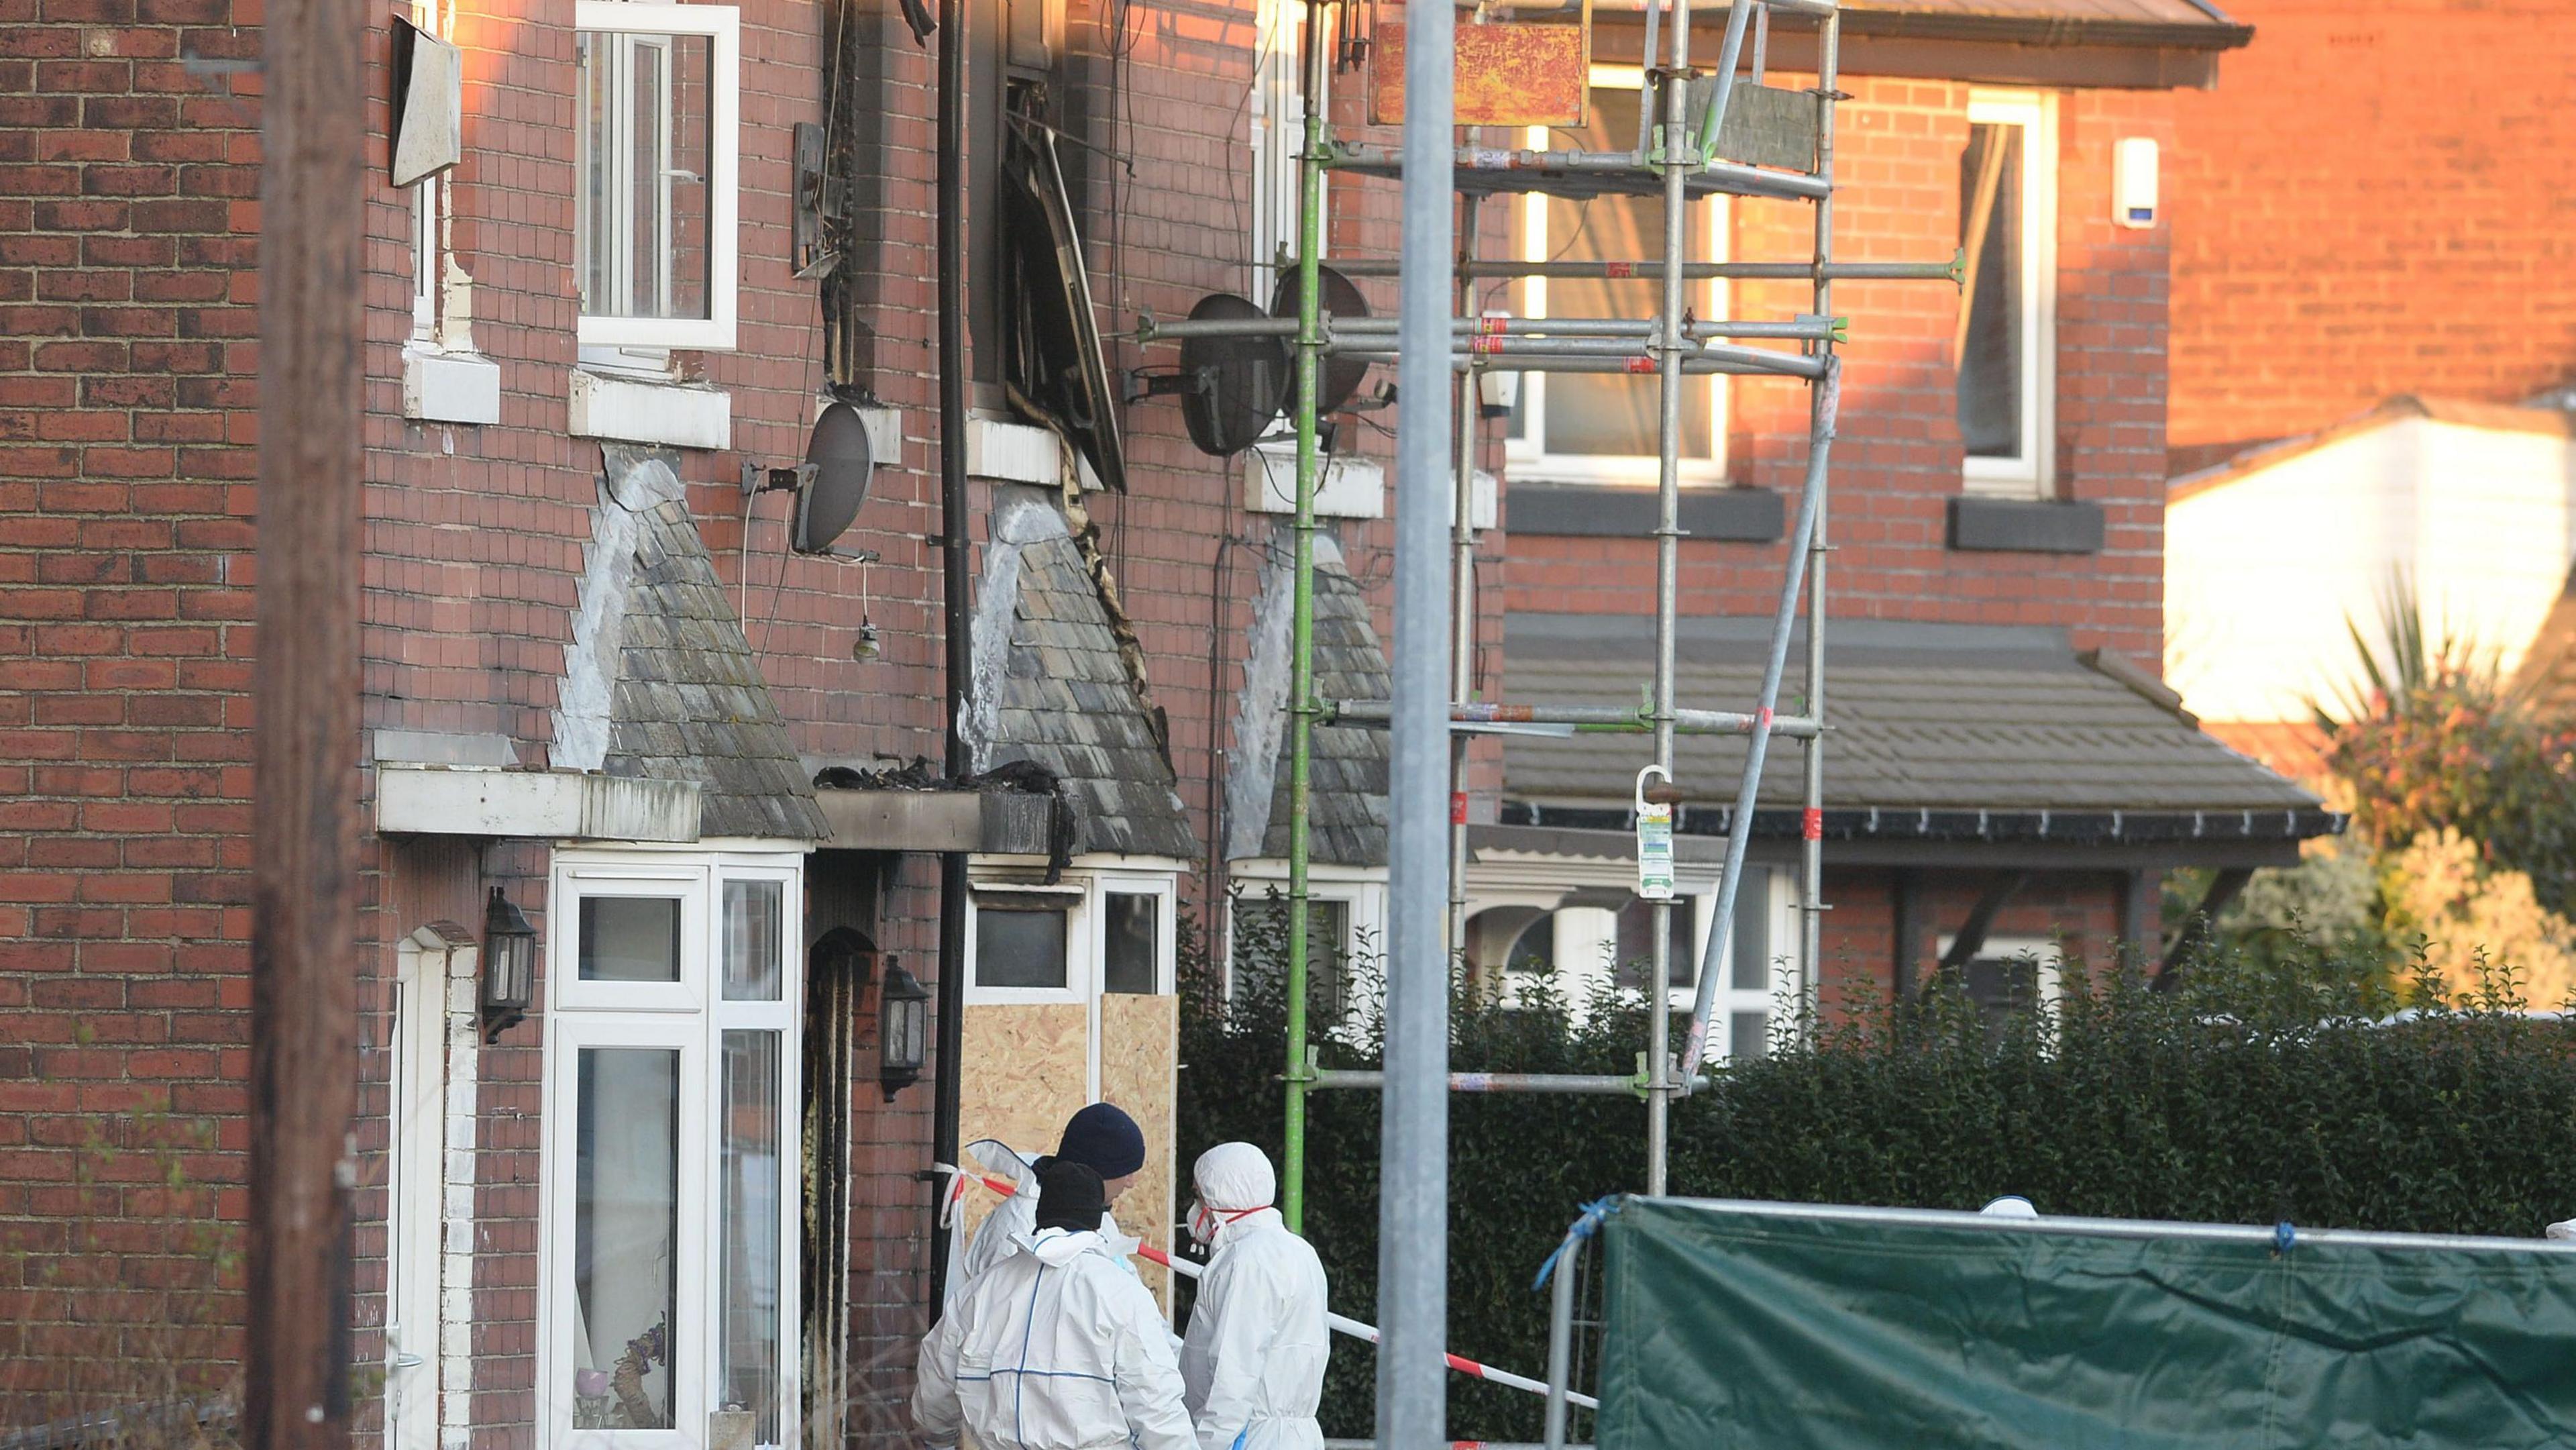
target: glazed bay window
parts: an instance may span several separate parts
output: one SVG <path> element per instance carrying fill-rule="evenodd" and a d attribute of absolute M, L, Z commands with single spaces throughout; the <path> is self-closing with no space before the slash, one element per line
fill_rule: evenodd
<path fill-rule="evenodd" d="M 577 0 L 576 267 L 581 299 L 579 340 L 595 361 L 600 350 L 731 349 L 735 335 L 739 11 L 731 6 L 645 3 L 641 0 Z"/>
<path fill-rule="evenodd" d="M 797 1443 L 796 1288 L 786 1255 L 799 1240 L 798 1166 L 787 1130 L 796 1106 L 801 954 L 788 950 L 790 924 L 802 914 L 799 856 L 558 852 L 552 889 L 547 1050 L 540 1371 L 542 1446 L 676 1450 L 728 1444 L 779 1448 Z"/>
<path fill-rule="evenodd" d="M 1651 485 L 1657 481 L 1660 381 L 1652 375 L 1522 373 L 1506 438 L 1514 478 Z M 1581 202 L 1533 194 L 1520 200 L 1516 231 L 1522 258 L 1534 261 L 1651 263 L 1664 252 L 1662 197 L 1605 196 Z M 1518 284 L 1511 310 L 1522 317 L 1659 318 L 1663 284 L 1647 264 L 1631 279 L 1530 279 Z M 1639 72 L 1633 67 L 1594 66 L 1586 125 L 1579 128 L 1532 128 L 1523 144 L 1534 149 L 1624 150 L 1635 146 L 1640 103 Z M 1682 480 L 1712 482 L 1723 478 L 1725 377 L 1685 378 L 1679 446 Z M 1724 261 L 1728 218 L 1723 197 L 1691 203 L 1685 223 L 1686 251 L 1691 261 Z M 1687 284 L 1684 305 L 1700 319 L 1725 317 L 1726 283 L 1712 280 Z"/>
<path fill-rule="evenodd" d="M 2023 499 L 2052 497 L 2056 136 L 2048 97 L 2034 93 L 1976 92 L 1969 103 L 1969 138 L 1959 160 L 1960 238 L 1966 276 L 1951 350 L 1957 366 L 1957 418 L 1965 449 L 1964 488 L 1971 494 Z"/>
<path fill-rule="evenodd" d="M 1107 868 L 1069 873 L 1055 884 L 979 879 L 973 886 L 967 996 L 970 1004 L 1090 1003 L 1103 995 L 1165 995 L 1175 991 L 1175 946 L 1172 877 L 1159 873 L 1129 873 Z"/>

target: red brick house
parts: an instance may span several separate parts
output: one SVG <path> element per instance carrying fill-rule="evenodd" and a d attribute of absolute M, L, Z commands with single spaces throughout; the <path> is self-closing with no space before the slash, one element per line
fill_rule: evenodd
<path fill-rule="evenodd" d="M 965 993 L 967 1128 L 1035 1149 L 1068 1105 L 1106 1094 L 1169 1119 L 1178 918 L 1275 869 L 1280 529 L 1268 461 L 1197 454 L 1169 400 L 1127 404 L 1124 446 L 1035 426 L 1013 355 L 1040 271 L 1007 208 L 1063 182 L 1101 322 L 1269 287 L 1293 112 L 1294 6 L 977 5 L 969 148 L 973 426 L 943 441 L 935 411 L 930 62 L 894 6 L 437 1 L 409 14 L 460 52 L 461 164 L 428 182 L 392 187 L 396 36 L 380 29 L 370 115 L 365 607 L 367 865 L 358 1336 L 374 1432 L 400 1450 L 558 1450 L 660 1429 L 684 1444 L 895 1441 L 929 1284 L 929 1087 L 880 1078 L 878 1012 L 897 970 L 936 979 L 937 850 L 976 853 Z M 219 1392 L 236 1365 L 244 1103 L 258 146 L 257 7 L 248 0 L 0 0 L 0 1059 L 0 1414 L 13 1426 L 137 1399 Z M 1834 796 L 1831 961 L 1888 965 L 2007 877 L 2035 873 L 1995 933 L 2059 926 L 2106 941 L 2146 868 L 2270 859 L 2323 820 L 2277 782 L 2207 752 L 2146 678 L 2076 651 L 2157 652 L 2167 230 L 2113 225 L 2112 143 L 2171 137 L 2171 86 L 2203 83 L 2242 33 L 2182 0 L 1906 0 L 1853 8 L 1843 250 L 1917 260 L 1960 244 L 1964 164 L 2013 178 L 1983 203 L 1999 238 L 1963 409 L 1952 298 L 1858 285 L 1834 537 L 1855 677 L 1941 650 L 1966 707 L 2094 731 L 2032 771 L 2027 732 L 1965 751 L 1985 776 L 2095 776 L 2093 795 L 1904 793 L 1959 761 L 1899 733 L 1835 757 L 1880 792 Z M 1564 661 L 1634 647 L 1650 575 L 1617 398 L 1559 393 L 1489 427 L 1484 456 L 1506 496 L 1480 547 L 1482 669 L 1489 691 L 1584 695 Z M 1804 436 L 1789 402 L 1750 384 L 1708 397 L 1685 522 L 1694 688 L 1715 689 L 1779 565 L 1779 495 Z M 1479 900 L 1556 914 L 1569 951 L 1619 872 L 1586 762 L 1519 750 L 1478 757 Z M 966 813 L 884 786 L 942 739 L 936 475 L 944 443 L 973 473 L 975 765 L 1038 780 L 1055 801 L 980 800 Z M 1385 483 L 1365 420 L 1344 423 L 1324 558 L 1332 669 L 1355 691 L 1382 676 Z M 877 469 L 854 526 L 822 554 L 795 550 L 795 498 L 743 489 L 798 461 L 827 400 L 853 407 Z M 1382 906 L 1382 753 L 1350 732 L 1319 873 L 1354 939 Z M 526 1023 L 484 1019 L 477 996 L 495 891 L 540 933 L 539 989 Z M 1333 250 L 1390 255 L 1392 188 L 1334 182 Z M 1709 246 L 1791 255 L 1804 213 L 1748 201 L 1710 217 Z M 1540 208 L 1488 219 L 1496 245 L 1563 247 L 1575 220 Z M 1603 12 L 1597 85 L 1614 112 L 1635 19 Z M 1169 1160 L 1123 1209 L 1134 1229 L 1169 1234 Z M 2161 758 L 2153 798 L 2120 795 L 2125 750 Z M 1068 136 L 1046 165 L 1007 106 Z M 821 165 L 800 176 L 796 124 L 819 125 Z M 1744 288 L 1736 310 L 1796 310 L 1798 299 Z M 1113 338 L 1113 370 L 1168 361 Z"/>

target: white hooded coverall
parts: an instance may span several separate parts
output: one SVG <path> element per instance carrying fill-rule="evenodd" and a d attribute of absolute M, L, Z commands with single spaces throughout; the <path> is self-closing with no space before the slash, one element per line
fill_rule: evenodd
<path fill-rule="evenodd" d="M 955 1283 L 971 1283 L 987 1270 L 1016 1251 L 1021 1241 L 1035 1233 L 1039 1187 L 1035 1165 L 1022 1158 L 1016 1191 L 985 1218 L 968 1241 L 956 1271 Z M 1111 1212 L 1104 1212 L 1100 1231 L 1111 1244 L 1113 1255 L 1131 1279 L 1137 1276 L 1132 1261 L 1122 1256 L 1133 1249 L 1118 1247 L 1123 1235 Z"/>
<path fill-rule="evenodd" d="M 1151 1294 L 1117 1261 L 1099 1233 L 1048 1229 L 1024 1237 L 1018 1249 L 969 1283 L 921 1345 L 913 1412 L 920 1435 L 932 1445 L 955 1446 L 962 1422 L 980 1450 L 1195 1450 L 1167 1327 Z"/>
<path fill-rule="evenodd" d="M 1214 1222 L 1210 1258 L 1200 1282 L 1179 1358 L 1200 1450 L 1322 1450 L 1324 1442 L 1317 1416 L 1328 1353 L 1327 1281 L 1315 1250 L 1287 1228 L 1271 1202 L 1276 1181 L 1266 1156 L 1250 1144 L 1231 1143 L 1203 1154 L 1195 1173 L 1202 1208 Z"/>

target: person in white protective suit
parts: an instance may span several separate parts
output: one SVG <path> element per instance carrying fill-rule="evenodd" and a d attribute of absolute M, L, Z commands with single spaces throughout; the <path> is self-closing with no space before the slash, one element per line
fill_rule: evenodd
<path fill-rule="evenodd" d="M 1084 1164 L 1057 1159 L 1043 1168 L 1035 1231 L 1022 1235 L 1019 1249 L 967 1284 L 920 1346 L 912 1408 L 918 1432 L 929 1446 L 956 1447 L 962 1427 L 978 1450 L 1196 1450 L 1168 1329 L 1151 1294 L 1112 1257 L 1117 1252 L 1095 1228 L 1105 1208 L 1100 1177 Z"/>
<path fill-rule="evenodd" d="M 1130 1115 L 1110 1103 L 1100 1102 L 1081 1108 L 1064 1125 L 1055 1154 L 1037 1159 L 1038 1171 L 1051 1161 L 1071 1161 L 1091 1167 L 1104 1183 L 1104 1204 L 1113 1205 L 1146 1163 L 1145 1136 Z M 959 1283 L 970 1283 L 1014 1251 L 1018 1241 L 1035 1228 L 1040 1171 L 1022 1173 L 1019 1190 L 987 1216 L 968 1243 L 959 1265 Z M 1121 1236 L 1114 1218 L 1104 1209 L 1098 1226 L 1105 1237 L 1115 1240 Z M 1119 1262 L 1132 1277 L 1135 1269 L 1120 1253 Z"/>
<path fill-rule="evenodd" d="M 1273 1166 L 1258 1147 L 1234 1141 L 1209 1149 L 1193 1168 L 1197 1200 L 1189 1211 L 1189 1232 L 1211 1249 L 1184 1338 L 1180 1363 L 1200 1450 L 1322 1450 L 1324 1442 L 1317 1415 L 1329 1350 L 1326 1277 L 1314 1248 L 1288 1229 L 1272 1203 L 1277 1189 Z"/>

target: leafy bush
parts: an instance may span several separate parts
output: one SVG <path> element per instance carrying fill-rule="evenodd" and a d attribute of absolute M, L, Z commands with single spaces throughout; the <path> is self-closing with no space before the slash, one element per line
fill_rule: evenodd
<path fill-rule="evenodd" d="M 1675 1112 L 1670 1181 L 1687 1195 L 1965 1209 L 2017 1192 L 2053 1213 L 2527 1236 L 2576 1213 L 2576 1023 L 2522 1015 L 2513 972 L 2492 968 L 2464 1007 L 2412 986 L 2400 999 L 2377 959 L 2347 961 L 2310 952 L 2198 959 L 2177 991 L 2154 992 L 2132 975 L 2067 969 L 2054 1007 L 1998 1025 L 1951 989 L 1914 1004 L 1848 1000 L 1764 1057 L 1726 1068 Z M 1644 1107 L 1630 1099 L 1463 1095 L 1451 1098 L 1450 1349 L 1534 1376 L 1544 1368 L 1545 1304 L 1530 1278 L 1584 1200 L 1644 1185 Z M 1199 959 L 1184 1014 L 1179 1146 L 1185 1157 L 1229 1137 L 1281 1150 L 1283 1004 L 1274 973 L 1244 972 L 1229 1005 Z M 1374 1319 L 1379 1095 L 1332 1090 L 1309 1095 L 1306 1233 L 1324 1257 L 1337 1310 Z M 1644 1039 L 1643 1005 L 1634 994 L 1506 1009 L 1460 990 L 1453 1018 L 1453 1068 L 1631 1074 Z M 1453 1376 L 1452 1434 L 1495 1439 L 1537 1439 L 1539 1400 Z M 1374 1363 L 1367 1348 L 1337 1338 L 1324 1409 L 1328 1436 L 1370 1434 Z M 1327 1065 L 1375 1066 L 1374 1042 L 1325 1042 Z"/>

